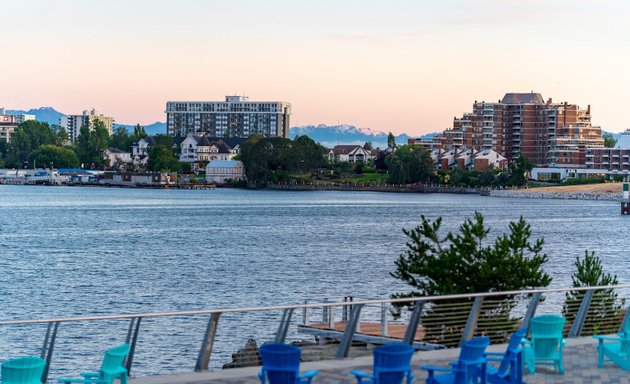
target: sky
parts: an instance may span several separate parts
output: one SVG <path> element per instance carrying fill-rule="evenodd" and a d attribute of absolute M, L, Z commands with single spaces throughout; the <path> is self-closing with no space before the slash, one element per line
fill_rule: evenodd
<path fill-rule="evenodd" d="M 325 124 L 348 124 L 379 131 L 417 135 L 449 128 L 454 117 L 471 110 L 474 100 L 497 101 L 507 92 L 539 92 L 546 98 L 592 107 L 592 123 L 614 133 L 630 128 L 626 112 L 630 83 L 630 1 L 486 0 L 469 1 L 367 0 L 241 0 L 237 1 L 181 0 L 174 2 L 135 0 L 4 0 L 0 1 L 0 33 L 5 45 L 0 60 L 0 108 L 17 109 L 51 106 L 67 114 L 93 108 L 125 124 L 165 121 L 164 107 L 168 100 L 223 100 L 225 95 L 248 95 L 251 100 L 291 102 L 292 106 L 292 125 Z"/>

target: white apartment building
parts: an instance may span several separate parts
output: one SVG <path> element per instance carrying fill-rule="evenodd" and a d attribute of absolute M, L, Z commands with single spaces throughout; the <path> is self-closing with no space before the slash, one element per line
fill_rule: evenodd
<path fill-rule="evenodd" d="M 101 121 L 104 125 L 110 135 L 113 133 L 114 118 L 99 113 L 94 109 L 89 111 L 85 110 L 81 115 L 67 115 L 60 118 L 60 126 L 66 129 L 68 136 L 71 141 L 75 141 L 78 137 L 80 133 L 80 128 L 85 125 L 93 129 L 95 120 Z"/>
<path fill-rule="evenodd" d="M 0 141 L 10 142 L 11 136 L 19 124 L 29 120 L 35 120 L 35 116 L 26 114 L 12 115 L 5 114 L 5 108 L 0 108 Z"/>
<path fill-rule="evenodd" d="M 167 133 L 174 136 L 183 137 L 189 134 L 206 134 L 211 137 L 227 138 L 234 137 L 247 138 L 252 135 L 259 135 L 269 137 L 280 137 L 289 138 L 291 107 L 290 103 L 278 101 L 250 101 L 246 96 L 226 96 L 224 102 L 218 101 L 170 101 L 166 103 L 167 124 Z"/>

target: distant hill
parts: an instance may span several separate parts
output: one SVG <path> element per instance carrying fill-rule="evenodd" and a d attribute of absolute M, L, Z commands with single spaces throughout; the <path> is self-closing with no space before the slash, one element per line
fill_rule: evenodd
<path fill-rule="evenodd" d="M 327 147 L 333 147 L 338 144 L 363 144 L 368 141 L 372 143 L 373 147 L 387 148 L 387 139 L 388 133 L 382 132 L 378 132 L 365 128 L 360 128 L 350 125 L 316 125 L 304 126 L 292 127 L 290 130 L 290 137 L 291 139 L 298 135 L 306 135 L 314 140 Z M 406 134 L 401 134 L 395 137 L 397 144 L 402 145 L 406 144 L 410 135 Z"/>
<path fill-rule="evenodd" d="M 144 126 L 145 132 L 150 135 L 162 134 L 166 134 L 166 123 L 162 122 L 157 122 Z M 134 130 L 135 125 L 121 124 L 114 124 L 114 128 L 121 127 L 126 128 L 128 132 L 133 133 L 133 128 Z"/>
<path fill-rule="evenodd" d="M 6 113 L 11 115 L 20 114 L 26 114 L 35 115 L 36 120 L 50 124 L 54 124 L 58 125 L 61 117 L 66 115 L 50 107 L 41 107 L 36 109 L 31 109 L 27 111 L 23 110 L 6 110 Z"/>

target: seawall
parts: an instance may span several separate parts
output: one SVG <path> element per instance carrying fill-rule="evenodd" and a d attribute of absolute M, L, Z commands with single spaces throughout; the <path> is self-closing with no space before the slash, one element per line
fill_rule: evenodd
<path fill-rule="evenodd" d="M 504 198 L 518 198 L 541 199 L 562 199 L 585 200 L 621 201 L 621 195 L 618 193 L 601 193 L 579 192 L 537 192 L 533 190 L 493 190 L 489 192 L 489 196 Z"/>

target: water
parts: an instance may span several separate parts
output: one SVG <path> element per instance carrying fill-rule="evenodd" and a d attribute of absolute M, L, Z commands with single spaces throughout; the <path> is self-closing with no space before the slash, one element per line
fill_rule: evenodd
<path fill-rule="evenodd" d="M 618 203 L 600 201 L 504 199 L 466 195 L 260 191 L 221 189 L 206 191 L 113 189 L 101 188 L 0 186 L 0 255 L 3 269 L 0 278 L 3 320 L 297 304 L 308 298 L 349 294 L 359 297 L 386 298 L 393 292 L 405 290 L 405 286 L 389 275 L 407 239 L 400 229 L 417 226 L 422 214 L 430 218 L 444 217 L 444 230 L 454 230 L 477 210 L 484 214 L 495 235 L 508 229 L 508 222 L 523 216 L 532 226 L 534 238 L 545 237 L 544 249 L 551 259 L 545 268 L 554 278 L 552 286 L 569 286 L 575 258 L 587 249 L 597 251 L 608 271 L 618 274 L 620 283 L 630 282 L 625 236 L 630 228 L 630 218 L 620 216 Z M 208 317 L 144 320 L 134 367 L 135 375 L 192 370 Z M 124 341 L 128 322 L 111 322 L 61 326 L 51 377 L 97 367 L 103 348 Z M 212 365 L 220 367 L 249 336 L 266 339 L 275 331 L 280 314 L 263 313 L 244 316 L 223 315 Z M 1 327 L 0 331 L 1 359 L 22 354 L 38 354 L 46 326 Z"/>

